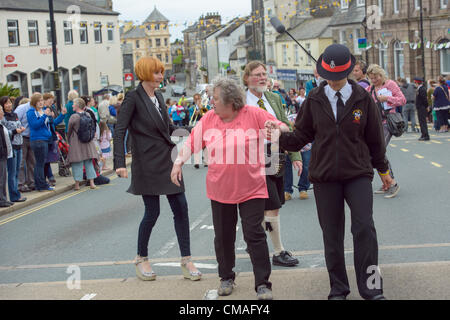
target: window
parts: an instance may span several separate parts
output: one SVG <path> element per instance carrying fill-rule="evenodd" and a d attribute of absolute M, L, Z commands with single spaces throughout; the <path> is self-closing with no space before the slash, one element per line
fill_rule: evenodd
<path fill-rule="evenodd" d="M 161 61 L 162 61 L 162 57 L 161 54 L 157 54 L 157 59 Z"/>
<path fill-rule="evenodd" d="M 168 39 L 166 38 L 164 38 L 164 46 L 166 46 L 167 48 L 168 44 Z"/>
<path fill-rule="evenodd" d="M 28 31 L 29 41 L 29 45 L 39 45 L 38 28 L 38 24 L 37 20 L 28 20 Z"/>
<path fill-rule="evenodd" d="M 72 23 L 69 21 L 65 21 L 63 22 L 64 34 L 64 38 L 65 44 L 73 44 L 72 33 Z"/>
<path fill-rule="evenodd" d="M 152 45 L 152 39 L 149 39 L 149 46 L 151 49 Z"/>
<path fill-rule="evenodd" d="M 114 40 L 114 24 L 110 23 L 108 23 L 107 28 L 107 39 L 109 42 L 113 42 Z"/>
<path fill-rule="evenodd" d="M 169 63 L 169 56 L 166 52 L 165 57 L 165 62 L 168 63 Z"/>
<path fill-rule="evenodd" d="M 384 13 L 384 0 L 378 0 L 379 14 L 381 17 Z"/>
<path fill-rule="evenodd" d="M 282 46 L 282 57 L 283 65 L 287 65 L 287 45 L 285 44 L 283 45 Z"/>
<path fill-rule="evenodd" d="M 387 72 L 388 54 L 387 50 L 388 46 L 381 42 L 379 44 L 379 65 Z"/>
<path fill-rule="evenodd" d="M 47 29 L 47 41 L 50 46 L 52 43 L 52 37 L 51 28 L 51 24 L 49 20 L 48 19 L 46 23 Z M 56 30 L 56 24 L 55 26 L 55 32 Z"/>
<path fill-rule="evenodd" d="M 420 10 L 420 0 L 414 0 L 415 11 L 416 10 Z"/>
<path fill-rule="evenodd" d="M 85 20 L 84 22 L 80 22 L 80 43 L 83 44 L 87 44 L 88 42 L 87 22 Z"/>
<path fill-rule="evenodd" d="M 348 9 L 349 5 L 349 0 L 340 0 L 341 9 Z"/>
<path fill-rule="evenodd" d="M 299 46 L 293 46 L 294 48 L 294 62 L 297 66 L 298 65 L 300 61 L 299 52 Z"/>
<path fill-rule="evenodd" d="M 440 8 L 442 9 L 446 9 L 448 6 L 448 0 L 440 0 Z"/>
<path fill-rule="evenodd" d="M 400 3 L 399 5 L 399 0 L 394 0 L 393 6 L 394 14 L 398 14 L 399 12 L 399 7 Z"/>
<path fill-rule="evenodd" d="M 403 78 L 405 77 L 403 69 L 404 67 L 404 58 L 403 47 L 400 41 L 396 41 L 394 45 L 394 62 L 395 78 L 399 77 Z"/>
<path fill-rule="evenodd" d="M 160 25 L 158 24 L 153 25 L 155 26 L 155 30 L 160 30 Z"/>
<path fill-rule="evenodd" d="M 357 7 L 360 7 L 365 6 L 365 0 L 357 0 Z"/>
<path fill-rule="evenodd" d="M 136 48 L 140 48 L 140 41 L 138 40 L 136 40 Z"/>
<path fill-rule="evenodd" d="M 19 41 L 19 37 L 18 20 L 8 20 L 7 23 L 8 34 L 8 38 L 9 46 L 19 46 L 20 42 Z"/>
<path fill-rule="evenodd" d="M 95 43 L 102 43 L 102 32 L 101 28 L 102 28 L 101 22 L 94 22 L 94 37 Z"/>
<path fill-rule="evenodd" d="M 346 32 L 345 30 L 341 30 L 340 33 L 340 44 L 346 45 L 347 35 L 346 37 Z"/>
<path fill-rule="evenodd" d="M 37 71 L 32 73 L 31 74 L 31 80 L 32 88 L 32 92 L 43 92 L 43 77 L 42 72 Z"/>
<path fill-rule="evenodd" d="M 311 54 L 311 47 L 310 43 L 306 43 L 305 46 L 306 47 L 306 51 L 310 54 Z M 312 60 L 310 56 L 308 54 L 307 59 L 307 65 L 311 65 L 312 64 Z"/>
<path fill-rule="evenodd" d="M 160 47 L 161 43 L 161 39 L 157 38 L 155 39 L 156 45 L 156 47 Z"/>
<path fill-rule="evenodd" d="M 440 64 L 441 74 L 450 74 L 450 47 L 447 45 L 440 49 Z M 450 42 L 442 42 L 447 44 Z"/>

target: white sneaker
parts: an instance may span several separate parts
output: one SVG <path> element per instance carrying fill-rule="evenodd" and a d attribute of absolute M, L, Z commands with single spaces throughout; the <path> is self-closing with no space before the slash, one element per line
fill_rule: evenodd
<path fill-rule="evenodd" d="M 382 188 L 384 187 L 381 187 L 377 190 L 373 192 L 376 194 L 384 194 L 387 192 Z"/>
<path fill-rule="evenodd" d="M 397 183 L 395 185 L 391 185 L 391 186 L 385 193 L 387 194 L 383 197 L 387 198 L 391 198 L 395 197 L 398 193 L 400 189 L 400 188 Z"/>

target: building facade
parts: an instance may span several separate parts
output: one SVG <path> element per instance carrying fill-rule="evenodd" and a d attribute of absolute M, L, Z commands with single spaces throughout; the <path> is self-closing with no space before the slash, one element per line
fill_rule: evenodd
<path fill-rule="evenodd" d="M 54 14 L 56 33 L 57 53 L 62 102 L 66 101 L 68 92 L 73 89 L 77 90 L 81 95 L 91 95 L 95 91 L 102 89 L 106 85 L 122 85 L 122 62 L 118 24 L 118 13 L 78 1 L 62 1 L 54 0 Z M 20 90 L 21 95 L 30 96 L 34 91 L 47 92 L 55 90 L 53 70 L 52 45 L 48 2 L 44 1 L 16 0 L 0 5 L 0 57 L 1 61 L 0 76 L 0 82 L 7 83 Z M 76 15 L 68 12 L 67 4 L 78 7 L 80 13 Z"/>
<path fill-rule="evenodd" d="M 172 72 L 172 58 L 169 25 L 169 20 L 160 13 L 155 6 L 154 10 L 150 14 L 141 25 L 136 26 L 129 23 L 125 23 L 121 37 L 121 44 L 131 46 L 133 57 L 133 64 L 135 65 L 138 59 L 145 56 L 150 56 L 158 58 L 165 65 L 165 73 L 167 77 Z"/>
<path fill-rule="evenodd" d="M 435 79 L 441 74 L 450 75 L 450 5 L 447 0 L 422 0 L 423 25 L 424 35 L 423 33 L 424 47 L 421 46 L 420 31 L 420 0 L 366 0 L 366 6 L 376 6 L 380 19 L 380 27 L 368 28 L 368 41 L 372 46 L 368 51 L 369 63 L 376 63 L 380 65 L 387 71 L 390 78 L 402 77 L 411 81 L 415 76 L 426 77 L 426 79 Z M 424 50 L 424 61 L 422 54 Z"/>

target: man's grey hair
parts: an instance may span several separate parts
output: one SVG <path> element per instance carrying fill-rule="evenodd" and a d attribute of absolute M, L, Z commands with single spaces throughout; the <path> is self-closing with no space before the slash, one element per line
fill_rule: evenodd
<path fill-rule="evenodd" d="M 228 78 L 223 77 L 219 77 L 214 80 L 213 85 L 213 92 L 218 88 L 220 89 L 220 93 L 219 97 L 222 103 L 227 104 L 232 104 L 233 110 L 237 111 L 244 107 L 245 103 L 245 97 L 244 92 L 242 88 L 235 80 Z"/>

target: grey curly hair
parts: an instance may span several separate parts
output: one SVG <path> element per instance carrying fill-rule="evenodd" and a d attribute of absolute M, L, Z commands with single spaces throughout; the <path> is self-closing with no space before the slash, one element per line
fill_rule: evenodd
<path fill-rule="evenodd" d="M 232 104 L 233 110 L 237 111 L 244 107 L 245 103 L 245 97 L 244 92 L 240 85 L 236 81 L 229 78 L 219 77 L 214 80 L 213 85 L 213 92 L 218 88 L 220 89 L 220 93 L 219 97 L 222 103 L 227 104 Z"/>

